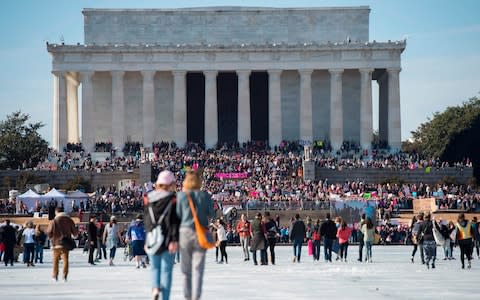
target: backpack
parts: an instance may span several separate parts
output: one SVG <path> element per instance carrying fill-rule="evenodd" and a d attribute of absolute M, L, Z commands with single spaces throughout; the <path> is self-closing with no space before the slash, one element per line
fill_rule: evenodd
<path fill-rule="evenodd" d="M 163 245 L 165 238 L 164 231 L 162 227 L 163 220 L 170 209 L 172 205 L 172 201 L 170 200 L 163 212 L 156 222 L 151 203 L 148 206 L 149 213 L 151 220 L 152 224 L 155 224 L 154 228 L 149 232 L 147 233 L 145 243 L 146 253 L 149 255 L 155 255 L 160 249 Z"/>

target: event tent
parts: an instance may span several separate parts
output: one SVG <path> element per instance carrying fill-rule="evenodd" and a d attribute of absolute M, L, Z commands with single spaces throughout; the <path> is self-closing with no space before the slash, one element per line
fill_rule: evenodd
<path fill-rule="evenodd" d="M 26 205 L 29 211 L 33 210 L 34 209 L 37 202 L 37 201 L 41 201 L 42 197 L 41 196 L 30 189 L 28 191 L 23 194 L 17 196 L 18 199 Z M 19 206 L 19 201 L 18 204 Z"/>
<path fill-rule="evenodd" d="M 65 211 L 69 212 L 72 210 L 73 206 L 73 204 L 76 204 L 79 208 L 81 200 L 82 201 L 87 201 L 89 197 L 89 195 L 78 190 L 68 193 L 66 197 L 68 201 L 65 201 L 64 204 Z"/>

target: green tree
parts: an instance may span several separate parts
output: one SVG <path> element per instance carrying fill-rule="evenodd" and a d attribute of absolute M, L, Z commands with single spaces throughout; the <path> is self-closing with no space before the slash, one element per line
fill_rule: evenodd
<path fill-rule="evenodd" d="M 441 160 L 448 161 L 452 163 L 462 161 L 468 157 L 473 163 L 476 177 L 480 179 L 480 151 L 478 151 L 480 144 L 480 98 L 474 97 L 461 105 L 453 107 L 449 107 L 443 112 L 438 112 L 434 113 L 432 118 L 418 127 L 418 129 L 412 132 L 412 140 L 403 144 L 405 151 L 415 151 L 426 157 L 440 158 Z"/>
<path fill-rule="evenodd" d="M 26 167 L 34 167 L 47 156 L 48 150 L 48 144 L 37 131 L 45 125 L 41 122 L 35 123 L 27 123 L 30 118 L 29 114 L 24 114 L 18 111 L 9 115 L 6 120 L 0 122 L 0 169 L 12 168 L 15 169 L 26 164 Z"/>
<path fill-rule="evenodd" d="M 23 172 L 22 171 L 16 179 L 16 189 L 20 190 L 24 190 L 25 189 L 27 184 L 38 184 L 45 183 L 46 181 L 44 177 L 35 175 L 35 173 L 31 172 Z"/>

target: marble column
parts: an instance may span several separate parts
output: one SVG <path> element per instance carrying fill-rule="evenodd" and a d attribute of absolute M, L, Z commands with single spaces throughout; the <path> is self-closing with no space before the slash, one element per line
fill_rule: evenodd
<path fill-rule="evenodd" d="M 211 148 L 215 147 L 218 141 L 218 126 L 217 103 L 217 71 L 204 71 L 205 79 L 205 144 L 206 148 Z"/>
<path fill-rule="evenodd" d="M 282 140 L 282 124 L 281 91 L 281 70 L 268 70 L 269 80 L 269 145 L 273 147 L 280 144 Z"/>
<path fill-rule="evenodd" d="M 360 144 L 363 149 L 370 149 L 373 135 L 372 95 L 371 82 L 373 69 L 359 69 L 361 76 L 361 84 L 360 115 Z"/>
<path fill-rule="evenodd" d="M 385 147 L 388 143 L 388 75 L 386 71 L 381 74 L 377 80 L 379 91 L 379 140 Z"/>
<path fill-rule="evenodd" d="M 124 84 L 123 80 L 125 72 L 123 71 L 111 71 L 112 81 L 112 141 L 113 147 L 117 149 L 117 151 L 123 151 L 123 147 L 125 146 L 125 122 L 127 121 L 125 118 L 125 111 L 124 88 Z"/>
<path fill-rule="evenodd" d="M 186 82 L 186 71 L 176 70 L 172 72 L 174 80 L 174 85 L 173 96 L 174 100 L 173 109 L 174 113 L 173 120 L 174 140 L 178 147 L 182 147 L 185 145 L 187 137 L 187 115 Z"/>
<path fill-rule="evenodd" d="M 388 75 L 388 143 L 392 152 L 400 151 L 401 147 L 401 119 L 400 98 L 399 75 L 401 68 L 391 68 L 387 69 Z"/>
<path fill-rule="evenodd" d="M 155 135 L 155 118 L 154 95 L 154 81 L 155 71 L 141 71 L 143 78 L 143 135 L 143 147 L 151 149 L 153 140 Z"/>
<path fill-rule="evenodd" d="M 59 151 L 63 151 L 63 149 L 66 145 L 67 141 L 67 105 L 66 103 L 67 99 L 66 74 L 63 72 L 53 71 L 54 79 L 54 87 L 53 110 L 53 135 L 52 144 L 53 148 Z"/>
<path fill-rule="evenodd" d="M 238 122 L 237 120 L 238 141 L 240 144 L 251 141 L 251 123 L 250 100 L 250 86 L 249 82 L 251 70 L 237 70 L 238 82 Z"/>
<path fill-rule="evenodd" d="M 67 90 L 67 129 L 68 127 L 67 136 L 67 143 L 77 143 L 80 141 L 79 136 L 79 118 L 78 113 L 79 115 L 78 104 L 78 89 L 79 83 L 74 76 L 70 74 L 66 76 Z"/>
<path fill-rule="evenodd" d="M 330 77 L 331 77 L 330 82 L 330 142 L 333 150 L 337 150 L 341 148 L 343 141 L 343 111 L 342 88 L 342 79 L 343 69 L 329 69 Z"/>
<path fill-rule="evenodd" d="M 300 78 L 300 139 L 306 142 L 313 142 L 313 115 L 312 96 L 311 77 L 313 70 L 299 70 Z"/>
<path fill-rule="evenodd" d="M 84 149 L 87 153 L 91 153 L 95 151 L 95 121 L 96 119 L 94 113 L 93 86 L 93 79 L 94 71 L 87 71 L 85 72 L 80 72 L 80 78 L 82 86 L 82 145 Z"/>

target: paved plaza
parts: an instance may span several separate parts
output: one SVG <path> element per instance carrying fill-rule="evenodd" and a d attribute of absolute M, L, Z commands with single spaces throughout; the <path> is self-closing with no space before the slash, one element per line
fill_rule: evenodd
<path fill-rule="evenodd" d="M 227 247 L 229 258 L 229 265 L 220 265 L 215 263 L 215 250 L 208 252 L 205 276 L 203 299 L 315 299 L 387 299 L 478 299 L 480 287 L 471 280 L 480 276 L 480 262 L 475 259 L 471 270 L 461 270 L 458 256 L 459 250 L 455 249 L 457 259 L 452 261 L 438 261 L 436 270 L 428 270 L 419 263 L 412 264 L 409 260 L 412 247 L 406 246 L 376 246 L 373 250 L 374 263 L 360 263 L 356 261 L 358 247 L 354 246 L 349 247 L 350 258 L 348 263 L 333 262 L 335 263 L 312 262 L 312 257 L 306 256 L 306 246 L 302 250 L 302 261 L 299 265 L 291 262 L 291 247 L 277 247 L 277 266 L 254 266 L 252 262 L 244 262 L 239 247 Z M 110 267 L 103 260 L 99 265 L 92 267 L 87 264 L 87 256 L 79 249 L 71 253 L 71 269 L 68 283 L 51 281 L 51 252 L 47 249 L 45 263 L 29 269 L 21 263 L 13 267 L 0 266 L 0 288 L 2 300 L 15 299 L 150 299 L 150 269 L 135 269 L 133 263 L 123 261 L 121 248 L 116 259 L 116 266 Z M 171 299 L 183 299 L 180 268 L 177 264 L 174 269 L 174 278 Z M 438 256 L 443 260 L 443 252 Z"/>

